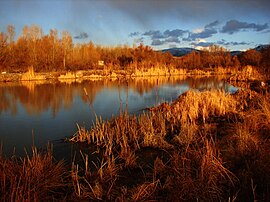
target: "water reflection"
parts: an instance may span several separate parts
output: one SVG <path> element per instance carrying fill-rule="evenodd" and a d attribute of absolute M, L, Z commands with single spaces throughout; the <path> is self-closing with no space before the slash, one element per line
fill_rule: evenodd
<path fill-rule="evenodd" d="M 76 122 L 89 128 L 95 119 L 95 115 L 102 116 L 103 120 L 111 118 L 112 114 L 117 115 L 121 107 L 127 105 L 127 108 L 130 113 L 140 113 L 144 108 L 155 105 L 163 101 L 171 101 L 177 98 L 181 94 L 192 88 L 201 90 L 206 89 L 223 89 L 227 91 L 235 90 L 230 85 L 217 78 L 196 78 L 174 77 L 153 77 L 149 78 L 123 79 L 109 80 L 109 79 L 93 81 L 87 80 L 82 81 L 54 82 L 32 82 L 10 83 L 0 83 L 0 139 L 3 144 L 5 153 L 10 154 L 16 146 L 16 153 L 20 155 L 24 153 L 23 148 L 29 148 L 32 144 L 32 137 L 35 136 L 35 143 L 39 146 L 46 144 L 48 140 L 52 141 L 57 140 L 73 135 L 76 131 Z M 88 97 L 84 94 L 86 89 Z"/>

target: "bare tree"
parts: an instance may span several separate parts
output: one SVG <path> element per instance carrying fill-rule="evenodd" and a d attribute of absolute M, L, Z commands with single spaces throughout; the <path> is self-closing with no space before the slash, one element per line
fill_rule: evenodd
<path fill-rule="evenodd" d="M 66 31 L 63 31 L 62 34 L 62 41 L 63 57 L 63 66 L 65 70 L 66 68 L 66 62 L 68 54 L 72 49 L 73 47 L 72 37 L 70 33 Z"/>
<path fill-rule="evenodd" d="M 9 44 L 13 43 L 14 42 L 15 30 L 14 26 L 12 25 L 8 25 L 7 28 L 8 36 Z"/>

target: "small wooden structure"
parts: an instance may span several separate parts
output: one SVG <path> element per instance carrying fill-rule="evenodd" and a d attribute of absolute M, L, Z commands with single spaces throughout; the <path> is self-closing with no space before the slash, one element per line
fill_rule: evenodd
<path fill-rule="evenodd" d="M 99 60 L 98 62 L 98 66 L 104 66 L 104 61 L 103 60 Z"/>

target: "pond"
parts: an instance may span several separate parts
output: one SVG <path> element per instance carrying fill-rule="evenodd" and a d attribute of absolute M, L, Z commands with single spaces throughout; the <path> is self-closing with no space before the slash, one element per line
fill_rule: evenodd
<path fill-rule="evenodd" d="M 2 152 L 7 156 L 14 154 L 21 156 L 25 154 L 26 149 L 29 153 L 33 144 L 39 148 L 45 147 L 48 141 L 53 143 L 56 157 L 62 158 L 71 154 L 72 145 L 63 142 L 64 139 L 71 136 L 77 132 L 77 124 L 89 128 L 95 122 L 96 116 L 106 120 L 118 115 L 121 110 L 128 110 L 129 113 L 136 114 L 142 113 L 145 108 L 153 106 L 165 101 L 170 102 L 177 98 L 181 94 L 191 89 L 199 90 L 212 89 L 222 89 L 228 92 L 234 92 L 238 89 L 215 77 L 188 78 L 176 77 L 152 77 L 150 78 L 122 79 L 106 79 L 93 81 L 91 80 L 58 82 L 60 81 L 31 82 L 9 83 L 0 83 L 0 139 L 2 146 Z"/>

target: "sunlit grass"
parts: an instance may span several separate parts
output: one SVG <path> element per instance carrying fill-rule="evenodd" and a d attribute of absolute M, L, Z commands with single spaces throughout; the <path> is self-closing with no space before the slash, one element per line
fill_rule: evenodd
<path fill-rule="evenodd" d="M 262 157 L 267 143 L 261 137 L 262 133 L 269 132 L 269 95 L 264 96 L 250 91 L 241 91 L 233 95 L 220 91 L 207 91 L 203 92 L 189 91 L 181 96 L 171 104 L 164 103 L 154 108 L 149 108 L 147 112 L 135 117 L 126 113 L 121 113 L 120 116 L 108 121 L 97 119 L 96 123 L 91 130 L 79 129 L 77 134 L 69 140 L 76 142 L 86 142 L 90 145 L 95 145 L 102 158 L 109 160 L 113 156 L 115 160 L 113 167 L 117 167 L 113 187 L 119 198 L 120 187 L 116 184 L 121 184 L 121 180 L 117 177 L 126 172 L 127 169 L 139 169 L 143 170 L 142 180 L 134 184 L 128 184 L 125 190 L 125 198 L 131 200 L 157 200 L 160 196 L 167 200 L 191 200 L 214 201 L 235 199 L 238 197 L 241 201 L 246 193 L 250 197 L 262 197 L 262 193 L 269 194 L 267 190 L 268 184 L 262 184 L 258 185 L 268 169 L 264 164 L 268 165 L 270 159 Z M 149 159 L 146 154 L 149 148 L 153 156 Z M 258 171 L 254 171 L 254 165 L 262 167 Z M 248 173 L 240 172 L 248 166 Z M 251 187 L 246 189 L 241 185 L 245 180 L 245 186 Z M 255 165 L 252 159 L 258 158 Z M 259 186 L 260 192 L 254 188 Z"/>
<path fill-rule="evenodd" d="M 38 201 L 44 198 L 48 200 L 62 198 L 71 200 L 112 201 L 240 201 L 266 200 L 270 199 L 269 184 L 270 178 L 269 135 L 270 125 L 269 121 L 270 115 L 269 94 L 262 95 L 252 91 L 244 90 L 233 95 L 220 91 L 206 91 L 202 92 L 190 91 L 182 95 L 171 104 L 163 103 L 158 106 L 146 109 L 146 111 L 137 117 L 122 111 L 119 116 L 107 121 L 97 117 L 94 126 L 89 130 L 78 126 L 78 132 L 68 140 L 75 143 L 85 143 L 79 155 L 75 156 L 69 172 L 64 169 L 63 162 L 54 162 L 51 151 L 43 155 L 34 148 L 32 157 L 6 159 L 1 156 L 1 196 L 3 200 Z"/>
<path fill-rule="evenodd" d="M 40 152 L 38 152 L 36 147 L 32 147 L 32 154 L 27 155 L 23 158 L 16 158 L 15 156 L 7 159 L 2 156 L 0 158 L 0 182 L 1 186 L 0 193 L 1 191 L 0 197 L 1 201 L 41 201 L 62 199 L 66 197 L 68 193 L 69 181 L 68 183 L 67 172 L 63 161 L 55 162 L 52 155 L 52 148 L 48 146 L 48 150 L 43 154 Z"/>
<path fill-rule="evenodd" d="M 29 66 L 28 69 L 28 71 L 22 74 L 21 80 L 24 81 L 40 80 L 44 80 L 46 79 L 45 76 L 41 75 L 37 75 L 34 70 L 34 67 L 33 66 Z"/>
<path fill-rule="evenodd" d="M 23 73 L 13 73 L 5 75 L 0 75 L 0 81 L 15 81 L 19 80 L 23 81 L 44 80 L 57 79 L 61 82 L 69 82 L 68 80 L 88 79 L 93 80 L 111 79 L 128 78 L 136 78 L 134 77 L 143 78 L 159 77 L 168 76 L 180 76 L 184 77 L 193 76 L 220 76 L 228 78 L 228 80 L 233 81 L 262 81 L 266 79 L 266 76 L 261 74 L 258 68 L 249 65 L 238 68 L 232 68 L 228 67 L 226 68 L 222 67 L 210 68 L 197 68 L 193 69 L 181 68 L 177 68 L 174 66 L 157 65 L 154 67 L 143 67 L 145 68 L 130 67 L 126 69 L 105 69 L 94 69 L 74 71 L 65 71 L 39 72 L 35 72 L 34 67 L 29 65 L 27 72 Z"/>

